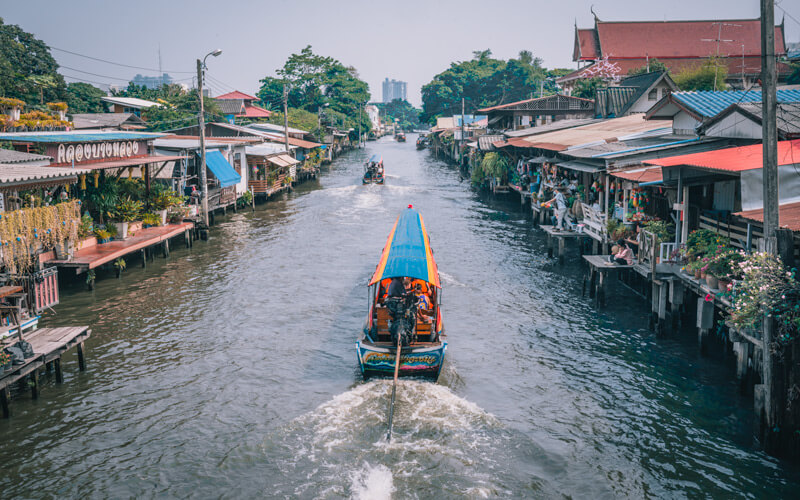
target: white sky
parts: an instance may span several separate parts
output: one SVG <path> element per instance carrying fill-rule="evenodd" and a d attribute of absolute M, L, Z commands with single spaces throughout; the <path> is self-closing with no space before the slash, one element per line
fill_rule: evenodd
<path fill-rule="evenodd" d="M 420 105 L 420 88 L 452 62 L 471 58 L 472 51 L 490 48 L 496 57 L 509 59 L 525 48 L 544 60 L 545 67 L 576 67 L 571 60 L 575 21 L 579 27 L 592 27 L 591 4 L 602 21 L 758 18 L 759 0 L 663 0 L 659 1 L 603 0 L 513 0 L 495 1 L 447 0 L 363 1 L 275 1 L 139 0 L 135 1 L 97 0 L 41 1 L 0 0 L 0 16 L 8 24 L 17 24 L 52 46 L 119 63 L 157 69 L 159 43 L 164 70 L 188 72 L 170 74 L 191 84 L 196 59 L 219 47 L 225 52 L 218 58 L 209 58 L 210 84 L 213 96 L 235 89 L 254 94 L 260 86 L 259 80 L 282 66 L 287 56 L 311 43 L 315 52 L 335 58 L 358 69 L 361 77 L 369 83 L 373 101 L 381 99 L 381 83 L 385 77 L 407 81 L 410 102 Z M 60 64 L 75 70 L 62 69 L 63 74 L 96 82 L 126 84 L 110 77 L 129 79 L 137 73 L 157 75 L 153 72 L 121 67 L 53 51 Z M 800 41 L 800 1 L 779 0 L 775 10 L 778 23 L 786 10 L 786 43 Z"/>

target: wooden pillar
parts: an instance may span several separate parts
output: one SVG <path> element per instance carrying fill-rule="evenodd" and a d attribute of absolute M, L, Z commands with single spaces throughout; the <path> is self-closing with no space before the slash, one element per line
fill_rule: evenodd
<path fill-rule="evenodd" d="M 188 229 L 184 232 L 185 240 L 186 249 L 187 248 L 191 248 L 190 235 L 190 233 Z"/>
<path fill-rule="evenodd" d="M 59 383 L 63 383 L 63 374 L 61 362 L 61 357 L 57 357 L 53 362 L 55 370 L 55 374 L 56 382 Z"/>
<path fill-rule="evenodd" d="M 552 243 L 553 238 L 551 234 L 547 232 L 547 238 L 546 242 L 547 246 L 547 253 L 548 257 L 553 257 L 553 241 Z"/>
<path fill-rule="evenodd" d="M 164 258 L 170 257 L 169 256 L 169 240 L 167 239 L 163 241 L 163 250 Z"/>
<path fill-rule="evenodd" d="M 39 369 L 34 369 L 30 375 L 30 381 L 29 386 L 30 384 L 31 395 L 32 399 L 38 399 L 39 391 Z"/>
<path fill-rule="evenodd" d="M 713 325 L 714 313 L 714 306 L 713 302 L 706 302 L 704 297 L 698 297 L 697 302 L 697 317 L 698 339 L 698 344 L 701 354 L 705 354 L 707 343 L 707 338 Z"/>
<path fill-rule="evenodd" d="M 606 273 L 598 271 L 598 281 L 596 295 L 596 300 L 599 306 L 605 306 L 606 286 Z"/>
<path fill-rule="evenodd" d="M 2 417 L 8 419 L 10 416 L 10 391 L 8 387 L 3 387 L 0 391 L 0 407 L 2 410 Z"/>
<path fill-rule="evenodd" d="M 146 250 L 144 249 L 143 248 L 140 252 L 142 260 L 141 265 L 142 268 L 145 268 L 147 259 Z"/>
<path fill-rule="evenodd" d="M 85 343 L 81 342 L 77 344 L 77 353 L 78 357 L 79 369 L 81 371 L 85 371 L 86 369 L 86 365 L 84 353 L 84 344 Z"/>
<path fill-rule="evenodd" d="M 564 265 L 565 255 L 564 257 L 565 251 L 565 238 L 561 237 L 559 237 L 555 239 L 557 239 L 558 251 L 558 261 L 559 265 Z"/>

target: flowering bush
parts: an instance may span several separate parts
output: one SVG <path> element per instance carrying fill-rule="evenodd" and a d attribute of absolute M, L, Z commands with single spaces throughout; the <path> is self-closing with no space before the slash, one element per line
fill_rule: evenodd
<path fill-rule="evenodd" d="M 689 234 L 686 242 L 687 250 L 687 255 L 696 257 L 703 256 L 709 253 L 716 253 L 719 246 L 726 247 L 731 243 L 729 238 L 709 230 L 703 229 L 699 229 Z"/>
<path fill-rule="evenodd" d="M 738 265 L 746 259 L 746 255 L 742 250 L 737 251 L 729 247 L 718 247 L 716 254 L 709 258 L 707 271 L 719 278 L 726 278 L 737 279 L 741 277 L 741 269 Z"/>
<path fill-rule="evenodd" d="M 788 270 L 778 257 L 759 251 L 748 256 L 738 264 L 742 279 L 733 287 L 731 321 L 738 328 L 747 328 L 758 327 L 764 314 L 778 315 L 787 305 L 781 303 L 787 301 L 787 294 L 798 288 L 794 270 Z"/>

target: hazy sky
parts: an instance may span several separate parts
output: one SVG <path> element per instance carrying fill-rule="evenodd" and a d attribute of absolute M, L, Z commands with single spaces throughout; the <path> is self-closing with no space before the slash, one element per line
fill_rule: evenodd
<path fill-rule="evenodd" d="M 6 23 L 17 24 L 54 47 L 133 66 L 158 69 L 158 49 L 161 45 L 162 67 L 174 77 L 190 83 L 196 60 L 217 47 L 225 51 L 219 58 L 209 58 L 210 84 L 213 96 L 235 89 L 255 94 L 260 79 L 282 66 L 287 56 L 311 43 L 315 52 L 332 57 L 357 68 L 361 77 L 369 83 L 373 100 L 381 100 L 381 82 L 385 77 L 408 81 L 409 101 L 420 105 L 420 87 L 452 62 L 471 58 L 472 51 L 490 48 L 496 57 L 510 58 L 525 48 L 544 60 L 545 67 L 577 67 L 571 60 L 574 36 L 573 26 L 592 27 L 591 4 L 601 20 L 753 19 L 759 17 L 759 0 L 564 0 L 444 1 L 434 0 L 360 1 L 268 1 L 88 0 L 51 1 L 31 0 L 0 0 L 0 15 Z M 154 71 L 149 72 L 99 62 L 53 50 L 58 61 L 68 81 L 89 80 L 93 82 L 123 84 L 137 73 L 156 75 Z M 777 23 L 786 11 L 786 43 L 800 41 L 800 1 L 784 0 L 775 7 Z"/>

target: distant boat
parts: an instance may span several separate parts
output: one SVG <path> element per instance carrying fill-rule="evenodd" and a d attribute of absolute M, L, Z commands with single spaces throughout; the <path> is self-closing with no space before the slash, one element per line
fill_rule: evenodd
<path fill-rule="evenodd" d="M 428 145 L 428 140 L 427 136 L 421 135 L 417 138 L 416 145 L 416 149 L 419 150 L 425 149 Z"/>
<path fill-rule="evenodd" d="M 384 169 L 382 157 L 375 153 L 365 165 L 365 171 L 362 180 L 362 184 L 384 184 L 385 179 L 384 174 Z"/>
<path fill-rule="evenodd" d="M 395 140 L 398 142 L 406 142 L 406 137 L 404 133 L 400 132 L 395 135 Z"/>
<path fill-rule="evenodd" d="M 377 268 L 368 285 L 369 311 L 362 338 L 356 343 L 357 354 L 363 377 L 382 376 L 391 377 L 395 371 L 398 345 L 400 349 L 398 376 L 421 377 L 437 381 L 444 360 L 447 343 L 442 341 L 443 327 L 441 308 L 441 288 L 438 271 L 423 220 L 421 215 L 410 206 L 399 216 L 390 233 Z M 389 297 L 388 292 L 392 279 L 405 280 L 411 286 L 398 295 Z"/>

